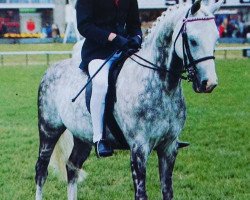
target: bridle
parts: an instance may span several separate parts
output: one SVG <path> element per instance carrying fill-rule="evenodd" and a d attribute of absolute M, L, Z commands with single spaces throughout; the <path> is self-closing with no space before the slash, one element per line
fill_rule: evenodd
<path fill-rule="evenodd" d="M 175 50 L 175 46 L 177 41 L 180 36 L 181 35 L 182 35 L 182 39 L 183 55 L 183 64 L 184 74 L 186 71 L 188 81 L 192 81 L 192 82 L 196 80 L 196 72 L 197 70 L 196 65 L 201 62 L 212 59 L 215 59 L 215 55 L 203 57 L 202 58 L 194 59 L 191 53 L 190 47 L 188 41 L 188 37 L 186 29 L 186 24 L 189 23 L 199 21 L 205 21 L 212 20 L 216 19 L 214 17 L 200 18 L 188 18 L 188 17 L 190 10 L 191 9 L 189 9 L 184 19 L 183 18 L 183 23 L 179 32 L 178 33 L 176 38 L 174 42 L 174 52 Z"/>
<path fill-rule="evenodd" d="M 215 55 L 203 57 L 202 58 L 194 59 L 191 53 L 190 47 L 188 41 L 188 36 L 186 30 L 186 24 L 190 22 L 203 21 L 214 20 L 215 18 L 214 17 L 194 18 L 188 18 L 189 13 L 191 9 L 189 9 L 183 20 L 183 23 L 179 32 L 178 33 L 176 38 L 174 42 L 174 51 L 176 55 L 175 46 L 177 41 L 181 34 L 182 38 L 183 56 L 183 64 L 181 74 L 177 74 L 173 71 L 166 68 L 166 66 L 161 66 L 161 67 L 147 60 L 136 54 L 133 54 L 133 55 L 147 63 L 151 65 L 152 67 L 143 64 L 130 57 L 130 59 L 131 59 L 140 65 L 147 68 L 155 70 L 161 72 L 167 72 L 171 74 L 180 76 L 180 78 L 192 82 L 196 81 L 197 77 L 196 76 L 196 72 L 197 70 L 196 65 L 201 62 L 212 59 L 215 60 Z M 184 73 L 187 73 L 187 77 L 183 76 Z"/>

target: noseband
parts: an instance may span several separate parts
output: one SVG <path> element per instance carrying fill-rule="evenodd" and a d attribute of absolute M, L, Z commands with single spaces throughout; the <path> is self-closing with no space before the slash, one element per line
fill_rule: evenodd
<path fill-rule="evenodd" d="M 194 59 L 191 53 L 190 47 L 188 41 L 188 36 L 186 30 L 186 24 L 190 22 L 203 21 L 214 20 L 214 17 L 200 18 L 192 18 L 188 19 L 188 14 L 189 16 L 190 9 L 189 9 L 186 15 L 181 28 L 180 31 L 179 31 L 174 43 L 174 52 L 175 50 L 175 46 L 178 38 L 182 35 L 182 39 L 183 55 L 183 63 L 184 73 L 187 72 L 187 77 L 188 81 L 192 81 L 192 82 L 196 80 L 196 64 L 197 64 L 204 61 L 212 59 L 216 59 L 215 58 L 214 56 L 208 56 L 197 59 Z M 189 64 L 188 62 L 189 60 Z"/>

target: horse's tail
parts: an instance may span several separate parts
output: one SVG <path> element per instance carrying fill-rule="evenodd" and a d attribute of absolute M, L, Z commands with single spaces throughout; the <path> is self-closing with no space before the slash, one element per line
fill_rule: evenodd
<path fill-rule="evenodd" d="M 67 181 L 67 176 L 66 165 L 73 148 L 74 143 L 72 134 L 67 130 L 61 135 L 61 136 L 56 145 L 53 152 L 50 162 L 50 166 L 54 169 L 55 173 L 62 177 L 63 179 L 63 180 Z M 82 170 L 80 170 L 78 181 L 79 182 L 83 181 L 86 177 L 86 172 L 85 172 Z"/>

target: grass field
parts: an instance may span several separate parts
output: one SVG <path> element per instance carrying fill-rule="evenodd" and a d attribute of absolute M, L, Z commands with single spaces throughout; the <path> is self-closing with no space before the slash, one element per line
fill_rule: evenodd
<path fill-rule="evenodd" d="M 187 149 L 180 151 L 177 160 L 174 173 L 174 183 L 175 199 L 180 200 L 190 199 L 195 200 L 234 200 L 250 200 L 250 194 L 250 88 L 250 59 L 239 60 L 216 60 L 219 79 L 219 85 L 211 95 L 194 94 L 189 83 L 184 83 L 184 87 L 188 110 L 188 118 L 181 139 L 191 142 L 191 146 Z M 34 166 L 36 161 L 38 148 L 37 113 L 36 106 L 37 90 L 40 79 L 46 68 L 42 66 L 31 66 L 25 67 L 5 66 L 0 68 L 0 200 L 34 199 L 35 190 L 34 175 Z M 133 200 L 133 186 L 130 172 L 129 155 L 128 151 L 119 151 L 111 158 L 99 160 L 92 153 L 84 168 L 89 174 L 87 181 L 79 186 L 78 197 L 83 200 Z M 161 199 L 157 158 L 154 152 L 149 160 L 147 175 L 147 187 L 150 200 L 156 200 Z M 50 173 L 44 189 L 44 199 L 66 199 L 66 183 L 61 181 Z M 56 49 L 61 47 L 50 47 Z"/>

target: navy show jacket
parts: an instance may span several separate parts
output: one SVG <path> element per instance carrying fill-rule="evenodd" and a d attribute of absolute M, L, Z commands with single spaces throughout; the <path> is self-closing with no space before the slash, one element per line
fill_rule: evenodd
<path fill-rule="evenodd" d="M 83 45 L 81 54 L 82 62 L 79 68 L 84 69 L 88 65 L 91 60 L 96 59 L 104 59 L 108 57 L 113 52 L 117 49 L 112 43 L 107 40 L 111 32 L 115 33 L 124 37 L 132 37 L 136 35 L 142 36 L 141 25 L 139 17 L 138 5 L 137 0 L 119 0 L 118 7 L 115 3 L 115 0 L 78 0 L 76 4 L 77 27 L 81 35 L 85 37 L 86 39 Z"/>

